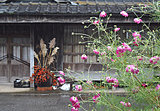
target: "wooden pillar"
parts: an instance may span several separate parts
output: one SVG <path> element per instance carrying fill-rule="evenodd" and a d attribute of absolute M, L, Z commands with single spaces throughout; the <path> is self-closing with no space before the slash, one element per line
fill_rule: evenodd
<path fill-rule="evenodd" d="M 34 24 L 30 24 L 30 78 L 34 72 Z M 29 87 L 34 87 L 34 83 L 29 85 L 31 86 Z"/>
<path fill-rule="evenodd" d="M 52 25 L 56 25 L 55 26 L 54 30 L 55 28 L 56 32 L 55 30 L 56 35 L 55 33 L 56 37 L 57 40 L 56 41 L 59 48 L 60 48 L 58 52 L 59 52 L 57 63 L 56 67 L 58 71 L 59 70 L 63 70 L 63 49 L 64 35 L 64 24 L 56 24 L 57 25 L 54 24 Z"/>
<path fill-rule="evenodd" d="M 8 77 L 8 82 L 11 82 L 11 71 L 12 73 L 11 69 L 12 71 L 11 58 L 11 50 L 12 52 L 11 47 L 11 39 L 8 35 L 7 37 L 7 62 L 8 68 L 8 72 L 7 79 Z"/>

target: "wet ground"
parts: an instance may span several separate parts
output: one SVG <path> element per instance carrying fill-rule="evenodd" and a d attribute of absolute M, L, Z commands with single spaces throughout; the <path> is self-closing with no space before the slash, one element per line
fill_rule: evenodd
<path fill-rule="evenodd" d="M 0 111 L 71 111 L 71 108 L 67 105 L 71 103 L 70 102 L 69 100 L 71 96 L 76 95 L 69 92 L 36 92 L 33 92 L 29 93 L 20 93 L 0 94 Z M 84 104 L 83 106 L 88 108 L 87 104 Z M 80 109 L 79 111 L 85 111 L 81 109 Z"/>
<path fill-rule="evenodd" d="M 71 111 L 71 107 L 68 107 L 68 104 L 71 104 L 69 100 L 71 96 L 75 96 L 77 97 L 81 96 L 83 99 L 88 98 L 89 94 L 94 92 L 96 91 L 91 91 L 89 90 L 80 92 L 82 93 L 80 94 L 79 92 L 73 91 L 64 91 L 60 89 L 55 90 L 51 91 L 42 92 L 36 91 L 31 88 L 14 88 L 12 83 L 8 84 L 4 83 L 3 85 L 1 82 L 0 87 L 0 111 Z M 109 93 L 114 93 L 120 95 L 125 93 L 124 90 L 120 89 L 116 89 L 118 90 L 112 90 L 106 92 Z M 94 107 L 90 106 L 90 108 L 88 103 L 81 104 L 83 107 L 88 110 L 79 109 L 79 111 L 92 111 L 90 110 Z M 105 111 L 103 109 L 103 107 L 101 111 Z M 93 96 L 94 95 L 90 96 L 93 97 Z M 98 111 L 100 111 L 99 109 Z M 79 99 L 80 101 L 80 98 Z"/>

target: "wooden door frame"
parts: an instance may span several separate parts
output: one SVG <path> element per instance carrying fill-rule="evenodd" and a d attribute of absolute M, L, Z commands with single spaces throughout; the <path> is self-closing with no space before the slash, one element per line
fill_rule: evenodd
<path fill-rule="evenodd" d="M 30 24 L 30 77 L 32 77 L 32 75 L 34 72 L 34 39 L 35 29 L 34 31 L 35 27 L 35 24 L 31 25 L 33 24 Z M 34 83 L 32 83 L 31 82 L 30 87 L 34 87 Z"/>

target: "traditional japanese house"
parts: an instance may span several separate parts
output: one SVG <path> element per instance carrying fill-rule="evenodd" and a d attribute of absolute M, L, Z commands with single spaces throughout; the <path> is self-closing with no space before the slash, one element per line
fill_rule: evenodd
<path fill-rule="evenodd" d="M 74 71 L 87 71 L 92 61 L 91 71 L 101 70 L 102 66 L 100 64 L 97 60 L 97 56 L 89 52 L 87 54 L 89 58 L 85 61 L 81 60 L 81 55 L 86 51 L 85 44 L 80 44 L 81 38 L 80 36 L 72 35 L 72 32 L 87 33 L 91 33 L 91 30 L 85 30 L 82 22 L 86 22 L 91 16 L 98 16 L 99 12 L 103 10 L 108 14 L 112 14 L 112 17 L 109 22 L 110 25 L 118 25 L 122 30 L 118 33 L 124 38 L 129 38 L 129 33 L 125 30 L 131 29 L 140 30 L 141 25 L 137 25 L 133 22 L 134 14 L 130 14 L 128 18 L 123 17 L 119 14 L 121 10 L 125 10 L 133 5 L 137 5 L 140 3 L 148 2 L 153 0 L 1 0 L 0 3 L 0 82 L 12 82 L 16 78 L 27 78 L 32 75 L 34 63 L 34 59 L 33 52 L 39 44 L 40 39 L 43 38 L 47 44 L 52 38 L 56 38 L 56 46 L 60 47 L 57 58 L 56 65 L 56 70 L 62 70 L 69 67 Z M 148 17 L 142 19 L 145 21 L 148 21 Z"/>

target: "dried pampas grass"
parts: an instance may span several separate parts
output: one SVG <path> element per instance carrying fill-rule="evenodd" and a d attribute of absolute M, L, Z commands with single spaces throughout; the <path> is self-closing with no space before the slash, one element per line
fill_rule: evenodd
<path fill-rule="evenodd" d="M 40 45 L 43 57 L 45 57 L 47 53 L 48 48 L 47 50 L 46 45 L 46 43 L 45 45 L 43 39 L 40 40 Z"/>
<path fill-rule="evenodd" d="M 47 50 L 46 45 L 47 44 L 44 44 L 42 49 L 42 53 L 43 57 L 45 57 L 47 53 L 48 48 Z"/>
<path fill-rule="evenodd" d="M 40 45 L 41 51 L 44 44 L 44 42 L 42 38 L 41 37 L 40 43 Z"/>
<path fill-rule="evenodd" d="M 40 50 L 38 54 L 35 52 L 34 53 L 35 58 L 37 59 L 39 64 L 40 64 L 41 67 L 48 67 L 54 62 L 56 53 L 58 52 L 56 51 L 60 48 L 59 47 L 55 47 L 56 41 L 56 39 L 54 38 L 50 41 L 49 46 L 49 53 L 47 52 L 48 50 L 45 43 L 44 42 L 42 38 L 40 41 Z"/>
<path fill-rule="evenodd" d="M 49 45 L 50 43 L 49 47 L 50 49 L 55 47 L 56 42 L 54 41 L 57 39 L 53 38 L 50 42 Z"/>
<path fill-rule="evenodd" d="M 34 51 L 34 56 L 38 61 L 39 59 L 38 54 Z"/>
<path fill-rule="evenodd" d="M 53 51 L 52 52 L 51 56 L 55 55 L 56 54 L 58 49 L 59 49 L 59 47 L 55 47 Z"/>
<path fill-rule="evenodd" d="M 38 60 L 39 64 L 41 64 L 37 53 L 34 51 L 34 57 Z"/>
<path fill-rule="evenodd" d="M 55 57 L 53 56 L 49 58 L 48 59 L 47 65 L 48 64 L 49 65 L 54 62 Z"/>

